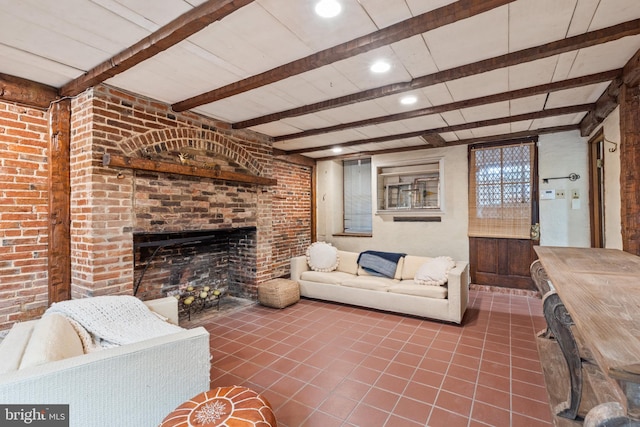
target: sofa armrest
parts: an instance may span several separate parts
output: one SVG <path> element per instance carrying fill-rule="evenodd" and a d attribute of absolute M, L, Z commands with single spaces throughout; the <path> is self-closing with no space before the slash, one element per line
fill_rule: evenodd
<path fill-rule="evenodd" d="M 448 289 L 449 309 L 449 315 L 456 323 L 460 323 L 468 305 L 469 291 L 469 266 L 467 262 L 463 261 L 456 261 L 456 266 L 449 271 L 447 285 Z"/>
<path fill-rule="evenodd" d="M 186 400 L 210 388 L 210 349 L 209 334 L 202 326 L 151 339 L 48 363 L 0 375 L 0 401 L 4 404 L 68 404 L 71 415 L 69 427 L 158 426 L 165 416 Z"/>
<path fill-rule="evenodd" d="M 144 301 L 144 304 L 152 311 L 166 318 L 167 318 L 168 322 L 177 325 L 179 324 L 178 307 L 178 300 L 172 296 L 167 296 L 169 297 L 160 298 L 152 300 Z"/>
<path fill-rule="evenodd" d="M 0 374 L 18 370 L 25 350 L 32 334 L 34 328 L 38 320 L 27 321 L 15 323 L 5 338 L 0 343 Z"/>
<path fill-rule="evenodd" d="M 306 256 L 302 255 L 304 256 L 299 256 L 291 258 L 290 265 L 290 270 L 291 280 L 298 282 L 302 273 L 309 270 L 307 262 Z"/>

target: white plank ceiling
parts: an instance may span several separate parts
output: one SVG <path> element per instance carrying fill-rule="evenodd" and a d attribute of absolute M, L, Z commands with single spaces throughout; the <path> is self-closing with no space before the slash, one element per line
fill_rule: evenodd
<path fill-rule="evenodd" d="M 640 0 L 517 0 L 478 15 L 266 85 L 193 108 L 194 112 L 226 122 L 236 123 L 393 84 L 402 83 L 450 69 L 553 42 L 640 18 Z M 343 12 L 335 18 L 321 18 L 314 13 L 315 0 L 256 0 L 170 48 L 104 82 L 109 85 L 172 104 L 264 72 L 417 16 L 456 2 L 449 0 L 339 0 Z M 0 0 L 0 72 L 57 87 L 63 86 L 201 4 L 203 0 Z M 275 138 L 302 132 L 481 97 L 622 68 L 640 48 L 640 35 L 632 35 L 602 44 L 431 85 L 414 90 L 255 125 L 251 129 Z M 533 130 L 547 127 L 579 124 L 586 112 L 572 113 L 450 132 L 446 127 L 595 102 L 609 85 L 609 81 L 579 87 L 412 118 L 355 126 L 346 129 L 275 141 L 274 147 L 283 150 L 301 150 L 311 158 L 335 156 L 330 147 L 345 143 L 343 154 L 428 146 L 422 138 L 403 134 L 441 128 L 440 136 L 447 142 Z M 391 70 L 375 75 L 368 68 L 380 58 L 390 62 Z M 409 106 L 399 104 L 400 97 L 408 94 L 416 96 L 418 102 Z M 368 142 L 372 138 L 388 138 L 381 142 Z"/>

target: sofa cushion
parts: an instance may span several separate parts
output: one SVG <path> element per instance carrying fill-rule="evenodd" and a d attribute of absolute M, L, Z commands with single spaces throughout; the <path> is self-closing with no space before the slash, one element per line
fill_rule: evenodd
<path fill-rule="evenodd" d="M 25 350 L 32 334 L 34 328 L 38 320 L 22 322 L 15 323 L 5 338 L 0 343 L 0 367 L 0 374 L 18 370 Z"/>
<path fill-rule="evenodd" d="M 309 246 L 306 252 L 307 261 L 310 268 L 315 271 L 326 272 L 335 270 L 339 266 L 339 261 L 337 248 L 326 242 L 315 242 Z"/>
<path fill-rule="evenodd" d="M 415 276 L 415 282 L 422 285 L 432 285 L 437 286 L 446 284 L 448 279 L 448 274 L 451 269 L 455 267 L 455 263 L 452 258 L 441 256 L 442 257 L 437 257 L 430 260 L 421 265 Z"/>
<path fill-rule="evenodd" d="M 402 270 L 401 279 L 406 280 L 413 280 L 417 271 L 423 264 L 432 258 L 412 255 L 408 255 L 404 257 L 403 269 Z"/>
<path fill-rule="evenodd" d="M 423 297 L 443 299 L 447 298 L 448 292 L 447 287 L 441 286 L 427 286 L 419 284 L 412 280 L 404 280 L 399 283 L 392 285 L 388 290 L 388 292 L 393 293 L 403 294 Z"/>
<path fill-rule="evenodd" d="M 359 267 L 357 261 L 359 254 L 354 252 L 350 252 L 338 250 L 338 254 L 339 262 L 338 266 L 336 270 L 339 271 L 356 275 Z"/>
<path fill-rule="evenodd" d="M 35 326 L 32 334 L 21 361 L 20 369 L 43 364 L 49 362 L 68 358 L 84 354 L 81 341 L 77 333 L 73 327 L 64 316 L 57 314 L 48 314 L 40 319 Z"/>
<path fill-rule="evenodd" d="M 342 282 L 341 285 L 346 287 L 350 287 L 364 289 L 379 291 L 387 291 L 392 284 L 395 283 L 393 279 L 375 276 L 359 276 Z"/>
<path fill-rule="evenodd" d="M 303 271 L 300 276 L 300 280 L 339 285 L 344 281 L 355 277 L 351 274 L 338 271 L 329 272 L 307 271 Z"/>

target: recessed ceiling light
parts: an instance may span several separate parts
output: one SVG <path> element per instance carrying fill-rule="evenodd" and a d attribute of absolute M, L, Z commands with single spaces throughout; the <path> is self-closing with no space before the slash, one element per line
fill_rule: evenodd
<path fill-rule="evenodd" d="M 331 18 L 336 16 L 340 13 L 342 8 L 340 3 L 335 0 L 321 0 L 316 4 L 315 9 L 316 14 L 324 18 Z"/>
<path fill-rule="evenodd" d="M 382 73 L 386 72 L 390 70 L 391 66 L 388 62 L 384 61 L 380 60 L 382 61 L 378 61 L 371 65 L 370 70 L 375 73 Z"/>
<path fill-rule="evenodd" d="M 417 101 L 417 97 L 413 95 L 410 95 L 403 97 L 400 99 L 400 103 L 404 105 L 411 105 L 416 103 Z"/>
<path fill-rule="evenodd" d="M 339 147 L 335 147 L 331 150 L 335 153 L 339 153 L 342 152 L 342 148 Z"/>

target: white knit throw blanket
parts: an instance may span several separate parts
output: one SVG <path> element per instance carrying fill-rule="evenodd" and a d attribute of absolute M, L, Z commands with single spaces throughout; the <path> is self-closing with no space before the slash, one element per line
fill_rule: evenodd
<path fill-rule="evenodd" d="M 181 331 L 182 328 L 164 321 L 150 311 L 143 302 L 132 296 L 98 296 L 100 297 L 85 298 L 59 302 L 52 305 L 44 314 L 57 313 L 67 317 L 78 333 L 86 352 L 90 352 L 105 348 L 119 346 Z"/>

